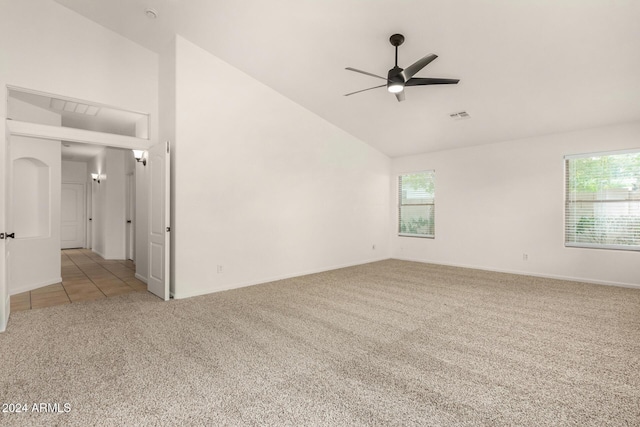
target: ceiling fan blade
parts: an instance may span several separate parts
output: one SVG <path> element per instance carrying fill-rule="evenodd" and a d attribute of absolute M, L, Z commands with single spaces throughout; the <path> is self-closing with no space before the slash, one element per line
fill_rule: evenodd
<path fill-rule="evenodd" d="M 362 92 L 378 88 L 384 87 L 387 85 L 385 84 L 382 85 L 365 89 L 350 93 L 344 95 L 344 96 L 348 96 Z"/>
<path fill-rule="evenodd" d="M 457 84 L 459 81 L 459 79 L 455 79 L 433 78 L 410 78 L 405 84 L 405 86 L 433 85 L 446 84 Z"/>
<path fill-rule="evenodd" d="M 414 75 L 431 62 L 437 58 L 437 55 L 433 54 L 430 54 L 420 59 L 413 64 L 406 68 L 400 73 L 405 81 L 406 82 L 411 79 Z"/>
<path fill-rule="evenodd" d="M 395 94 L 396 98 L 397 98 L 398 102 L 401 102 L 405 100 L 405 94 L 404 90 L 400 92 Z"/>
<path fill-rule="evenodd" d="M 346 68 L 346 70 L 352 71 L 370 76 L 382 79 L 386 81 L 388 79 L 381 76 L 376 75 L 371 73 L 353 68 L 349 67 Z"/>

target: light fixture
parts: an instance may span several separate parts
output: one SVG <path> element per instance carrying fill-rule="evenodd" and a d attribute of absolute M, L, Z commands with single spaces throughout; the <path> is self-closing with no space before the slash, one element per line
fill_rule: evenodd
<path fill-rule="evenodd" d="M 403 91 L 404 89 L 404 84 L 400 82 L 390 82 L 388 86 L 388 91 L 391 93 L 399 93 Z"/>
<path fill-rule="evenodd" d="M 94 182 L 95 180 L 99 185 L 100 181 L 100 175 L 96 173 L 92 173 L 91 175 Z"/>
<path fill-rule="evenodd" d="M 146 158 L 143 157 L 144 153 L 144 150 L 132 150 L 135 158 L 137 162 L 142 162 L 143 166 L 146 166 Z"/>

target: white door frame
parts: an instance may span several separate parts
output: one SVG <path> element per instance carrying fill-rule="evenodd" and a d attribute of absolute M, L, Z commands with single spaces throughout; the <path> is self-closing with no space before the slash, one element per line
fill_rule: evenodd
<path fill-rule="evenodd" d="M 10 195 L 10 190 L 9 186 L 10 180 L 10 171 L 11 161 L 8 155 L 10 136 L 9 132 L 5 127 L 5 143 L 0 145 L 0 165 L 4 166 L 2 172 L 0 172 L 0 194 L 3 194 L 0 198 L 0 231 L 3 235 L 0 244 L 1 249 L 0 254 L 0 332 L 3 332 L 6 328 L 10 312 L 9 281 L 9 263 L 10 245 L 7 238 L 4 236 L 8 231 L 10 224 L 7 215 L 11 215 L 6 208 L 6 202 Z M 3 121 L 2 125 L 6 124 Z"/>

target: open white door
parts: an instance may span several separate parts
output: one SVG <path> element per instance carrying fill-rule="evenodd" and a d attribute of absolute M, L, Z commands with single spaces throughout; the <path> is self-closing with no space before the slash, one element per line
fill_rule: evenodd
<path fill-rule="evenodd" d="M 59 141 L 28 137 L 17 135 L 10 135 L 11 184 L 8 199 L 8 216 L 11 227 L 7 231 L 15 235 L 11 242 L 11 255 L 9 289 L 9 294 L 13 295 L 52 284 L 61 282 L 60 236 L 61 224 L 60 218 L 61 188 L 61 145 Z"/>
<path fill-rule="evenodd" d="M 0 165 L 2 165 L 4 170 L 0 175 L 0 332 L 3 332 L 6 328 L 10 312 L 10 302 L 8 285 L 9 281 L 8 274 L 9 276 L 10 239 L 6 238 L 8 227 L 11 225 L 8 217 L 7 200 L 9 193 L 11 175 L 9 158 L 9 133 L 0 143 Z"/>
<path fill-rule="evenodd" d="M 149 259 L 148 290 L 166 301 L 170 298 L 170 225 L 170 166 L 169 141 L 152 146 L 148 151 L 147 167 L 149 168 L 149 246 L 148 254 Z"/>
<path fill-rule="evenodd" d="M 133 174 L 128 174 L 126 178 L 126 251 L 126 259 L 129 260 L 135 261 L 135 227 L 134 220 L 135 214 L 134 210 L 135 202 L 135 180 Z"/>

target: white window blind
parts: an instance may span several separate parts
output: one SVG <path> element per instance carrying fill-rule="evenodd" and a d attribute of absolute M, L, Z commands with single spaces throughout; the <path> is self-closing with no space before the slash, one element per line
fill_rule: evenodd
<path fill-rule="evenodd" d="M 631 152 L 601 153 L 565 157 L 566 194 L 565 199 L 565 245 L 569 246 L 620 249 L 640 250 L 640 150 Z"/>
<path fill-rule="evenodd" d="M 435 171 L 427 171 L 423 172 L 404 175 L 399 176 L 399 226 L 398 231 L 400 236 L 430 237 L 434 237 L 435 233 Z"/>

